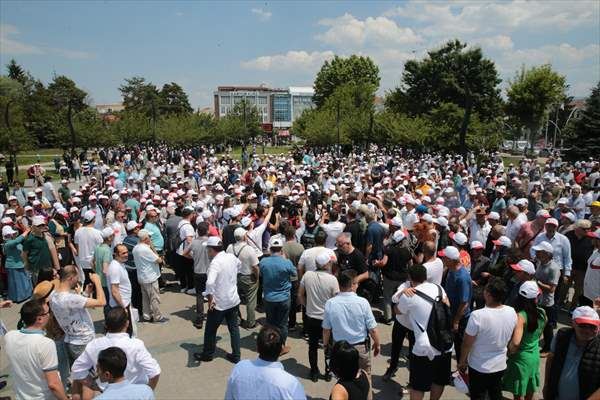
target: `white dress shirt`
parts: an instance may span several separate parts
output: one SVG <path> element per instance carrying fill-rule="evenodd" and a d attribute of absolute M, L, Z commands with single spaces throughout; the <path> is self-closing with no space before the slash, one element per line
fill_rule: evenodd
<path fill-rule="evenodd" d="M 124 376 L 128 382 L 146 384 L 152 378 L 160 374 L 161 370 L 159 365 L 146 348 L 142 340 L 134 338 L 130 338 L 128 334 L 124 332 L 122 333 L 107 333 L 106 336 L 96 338 L 88 343 L 84 351 L 75 361 L 71 369 L 72 379 L 81 380 L 86 378 L 90 370 L 95 370 L 99 353 L 104 349 L 115 346 L 123 350 L 127 357 L 127 365 Z M 108 383 L 102 383 L 97 379 L 100 388 L 106 387 Z"/>
<path fill-rule="evenodd" d="M 268 400 L 302 400 L 306 399 L 304 388 L 297 378 L 286 372 L 280 362 L 269 362 L 258 358 L 254 360 L 244 360 L 235 365 L 228 380 L 225 396 L 225 400 L 255 399 Z"/>
<path fill-rule="evenodd" d="M 236 306 L 241 302 L 237 290 L 237 275 L 241 267 L 241 263 L 239 259 L 232 254 L 221 251 L 213 258 L 209 266 L 206 285 L 206 289 L 203 296 L 212 295 L 215 303 L 215 308 L 220 311 L 224 311 Z"/>

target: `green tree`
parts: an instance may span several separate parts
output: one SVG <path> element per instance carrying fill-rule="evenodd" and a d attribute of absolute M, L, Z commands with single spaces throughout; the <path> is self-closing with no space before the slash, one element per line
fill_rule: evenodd
<path fill-rule="evenodd" d="M 22 85 L 24 85 L 26 81 L 27 77 L 25 72 L 23 68 L 13 59 L 11 59 L 10 62 L 6 66 L 9 78 L 14 80 L 18 82 Z"/>
<path fill-rule="evenodd" d="M 76 137 L 78 133 L 74 121 L 74 116 L 88 108 L 86 103 L 87 93 L 76 86 L 75 82 L 65 76 L 55 76 L 53 80 L 48 87 L 48 94 L 50 102 L 54 109 L 61 118 L 68 131 L 68 141 L 63 135 L 64 129 L 60 129 L 57 133 L 57 140 L 64 144 L 68 143 L 73 156 L 75 156 L 75 149 L 82 141 Z"/>
<path fill-rule="evenodd" d="M 402 78 L 402 86 L 387 94 L 386 106 L 393 111 L 414 116 L 422 116 L 432 112 L 445 103 L 452 103 L 464 110 L 460 124 L 455 130 L 447 133 L 453 136 L 459 132 L 457 147 L 464 152 L 468 150 L 466 140 L 469 127 L 473 113 L 478 113 L 480 119 L 490 120 L 496 117 L 500 110 L 501 99 L 498 86 L 501 81 L 496 70 L 494 62 L 484 57 L 480 48 L 467 48 L 467 44 L 455 40 L 448 42 L 439 49 L 428 52 L 428 56 L 422 60 L 410 60 L 406 62 Z"/>
<path fill-rule="evenodd" d="M 161 119 L 159 125 L 159 134 L 160 140 L 170 144 L 183 145 L 190 145 L 204 143 L 210 140 L 211 133 L 207 128 L 205 118 L 198 115 L 191 115 L 179 116 L 175 115 Z"/>
<path fill-rule="evenodd" d="M 565 142 L 565 146 L 569 148 L 566 155 L 571 159 L 577 159 L 581 160 L 591 156 L 596 159 L 600 157 L 600 81 L 592 90 L 591 94 L 586 100 L 584 110 L 580 111 L 579 117 L 569 124 L 570 135 Z"/>
<path fill-rule="evenodd" d="M 230 120 L 223 124 L 222 123 L 220 132 L 226 136 L 221 136 L 227 141 L 232 140 L 237 143 L 243 144 L 255 139 L 264 133 L 261 128 L 261 119 L 258 110 L 254 105 L 249 103 L 245 98 L 235 104 L 226 117 L 219 119 Z"/>
<path fill-rule="evenodd" d="M 18 165 L 16 156 L 19 152 L 33 146 L 33 142 L 26 134 L 23 123 L 23 116 L 22 107 L 24 96 L 22 84 L 15 80 L 4 76 L 0 76 L 0 108 L 2 115 L 0 126 L 0 148 L 8 150 L 9 156 L 18 173 Z"/>
<path fill-rule="evenodd" d="M 369 57 L 352 55 L 347 58 L 336 56 L 330 61 L 325 61 L 317 75 L 314 83 L 315 89 L 315 93 L 313 99 L 317 108 L 323 107 L 328 97 L 332 95 L 339 87 L 350 83 L 359 84 L 366 84 L 373 88 L 373 96 L 379 85 L 380 81 L 379 72 L 379 68 Z"/>
<path fill-rule="evenodd" d="M 193 113 L 193 110 L 189 102 L 188 97 L 183 88 L 176 83 L 172 82 L 169 84 L 164 84 L 159 94 L 160 100 L 160 115 L 181 115 Z"/>
<path fill-rule="evenodd" d="M 517 74 L 514 79 L 509 82 L 509 87 L 507 91 L 506 113 L 510 116 L 521 126 L 529 130 L 529 137 L 531 149 L 534 146 L 543 120 L 554 106 L 561 103 L 564 99 L 567 86 L 565 77 L 552 70 L 551 65 L 547 64 L 527 69 L 524 65 Z"/>
<path fill-rule="evenodd" d="M 152 140 L 156 143 L 157 127 L 162 101 L 159 91 L 155 85 L 146 81 L 144 77 L 133 77 L 125 80 L 125 84 L 121 85 L 119 89 L 123 98 L 123 104 L 126 112 L 133 112 L 144 115 L 151 120 L 151 124 Z"/>

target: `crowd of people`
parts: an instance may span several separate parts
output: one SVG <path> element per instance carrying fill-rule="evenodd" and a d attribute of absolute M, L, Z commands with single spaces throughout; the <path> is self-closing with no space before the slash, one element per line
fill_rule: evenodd
<path fill-rule="evenodd" d="M 168 325 L 170 321 L 159 300 L 165 290 L 178 290 L 196 306 L 192 325 L 203 332 L 203 345 L 193 358 L 205 364 L 215 357 L 218 326 L 225 320 L 232 348 L 225 358 L 235 365 L 228 380 L 225 399 L 305 399 L 304 386 L 276 360 L 290 351 L 288 336 L 292 331 L 306 338 L 311 381 L 338 379 L 331 388 L 331 399 L 372 399 L 371 360 L 380 354 L 382 343 L 392 343 L 389 364 L 382 380 L 393 380 L 407 339 L 409 380 L 400 395 L 409 393 L 411 399 L 440 398 L 448 384 L 476 399 L 501 399 L 504 390 L 518 399 L 530 399 L 542 390 L 545 399 L 600 398 L 600 161 L 592 159 L 569 163 L 554 155 L 542 163 L 527 158 L 506 166 L 497 152 L 483 155 L 429 154 L 373 146 L 366 149 L 305 148 L 303 154 L 262 156 L 245 154 L 241 161 L 207 147 L 140 146 L 97 149 L 56 163 L 62 181 L 57 186 L 39 164 L 31 166 L 31 189 L 18 182 L 0 184 L 0 210 L 2 234 L 2 279 L 6 297 L 1 306 L 22 303 L 20 325 L 3 336 L 17 398 L 48 398 L 151 399 L 162 370 L 137 334 L 138 323 Z M 257 330 L 257 310 L 267 317 L 257 336 L 258 359 L 241 361 L 240 329 Z M 94 307 L 104 312 L 105 335 L 98 337 L 90 311 Z M 393 325 L 391 337 L 382 337 L 378 324 Z M 541 358 L 546 358 L 544 380 L 540 373 Z M 559 319 L 565 326 L 557 331 Z"/>

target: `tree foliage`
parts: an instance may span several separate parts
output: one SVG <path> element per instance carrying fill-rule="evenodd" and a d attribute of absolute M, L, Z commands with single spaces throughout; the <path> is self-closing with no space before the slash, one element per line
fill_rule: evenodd
<path fill-rule="evenodd" d="M 567 139 L 565 144 L 569 149 L 567 152 L 567 156 L 572 159 L 584 159 L 588 157 L 593 157 L 596 159 L 600 157 L 600 81 L 592 90 L 591 94 L 586 100 L 585 105 L 585 109 L 581 110 L 578 118 L 574 120 L 571 129 L 570 135 Z"/>
<path fill-rule="evenodd" d="M 353 55 L 347 58 L 335 56 L 331 61 L 325 61 L 317 75 L 314 83 L 315 91 L 313 99 L 317 108 L 322 107 L 330 96 L 340 87 L 349 84 L 363 84 L 374 88 L 372 95 L 376 91 L 380 84 L 379 69 L 375 63 L 368 57 Z"/>
<path fill-rule="evenodd" d="M 560 103 L 564 100 L 567 86 L 565 77 L 552 70 L 551 65 L 546 64 L 537 67 L 527 68 L 523 66 L 514 79 L 509 82 L 509 87 L 507 93 L 506 113 L 514 118 L 519 125 L 529 130 L 529 136 L 531 147 L 533 147 L 543 120 L 548 114 L 552 107 Z"/>
<path fill-rule="evenodd" d="M 452 137 L 458 133 L 457 147 L 466 152 L 467 147 L 466 138 L 473 113 L 477 113 L 479 119 L 489 120 L 498 115 L 501 103 L 499 85 L 500 81 L 494 62 L 484 57 L 480 48 L 467 48 L 467 44 L 456 40 L 447 42 L 442 48 L 427 52 L 428 56 L 422 60 L 410 60 L 406 62 L 402 76 L 402 86 L 388 93 L 386 100 L 386 108 L 398 113 L 406 113 L 411 116 L 422 116 L 433 113 L 445 104 L 453 104 L 464 110 L 460 124 L 455 130 L 447 132 Z"/>
<path fill-rule="evenodd" d="M 160 102 L 160 113 L 167 116 L 191 114 L 193 110 L 189 102 L 188 97 L 183 88 L 176 83 L 172 82 L 169 84 L 164 84 L 159 94 Z"/>

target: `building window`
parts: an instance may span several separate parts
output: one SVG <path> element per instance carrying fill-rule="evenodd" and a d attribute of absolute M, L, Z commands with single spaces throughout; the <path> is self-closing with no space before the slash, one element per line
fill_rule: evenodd
<path fill-rule="evenodd" d="M 277 94 L 272 97 L 273 101 L 273 122 L 287 122 L 291 121 L 291 107 L 290 96 L 288 95 Z"/>
<path fill-rule="evenodd" d="M 231 98 L 228 96 L 221 96 L 221 104 L 223 104 L 227 105 L 231 104 Z"/>
<path fill-rule="evenodd" d="M 258 104 L 262 105 L 266 105 L 267 103 L 267 97 L 265 96 L 262 96 L 258 97 Z"/>

